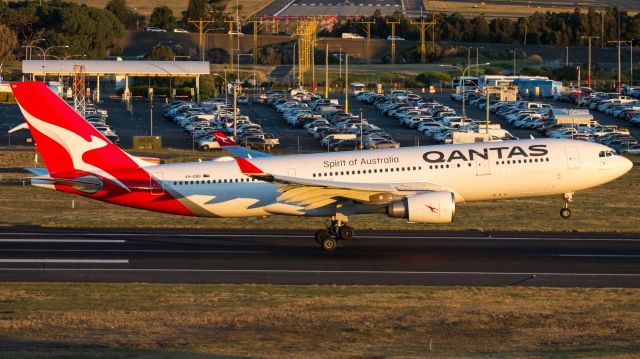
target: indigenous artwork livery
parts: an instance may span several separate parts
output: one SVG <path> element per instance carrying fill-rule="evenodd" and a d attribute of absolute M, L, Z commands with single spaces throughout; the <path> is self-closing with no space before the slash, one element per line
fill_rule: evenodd
<path fill-rule="evenodd" d="M 573 193 L 609 182 L 631 170 L 632 163 L 606 146 L 582 141 L 542 139 L 450 145 L 412 147 L 379 150 L 273 156 L 239 146 L 222 133 L 215 133 L 216 140 L 233 156 L 205 162 L 168 164 L 155 164 L 127 154 L 103 136 L 41 82 L 11 83 L 12 89 L 47 168 L 30 170 L 38 175 L 32 179 L 32 185 L 61 191 L 119 205 L 178 215 L 212 217 L 243 217 L 276 215 L 329 217 L 327 228 L 318 230 L 315 237 L 325 250 L 334 250 L 338 241 L 353 238 L 353 230 L 348 224 L 348 217 L 357 214 L 377 213 L 421 223 L 450 223 L 454 219 L 456 203 L 465 202 L 562 194 L 563 204 L 560 214 L 567 219 L 571 214 L 568 205 Z"/>

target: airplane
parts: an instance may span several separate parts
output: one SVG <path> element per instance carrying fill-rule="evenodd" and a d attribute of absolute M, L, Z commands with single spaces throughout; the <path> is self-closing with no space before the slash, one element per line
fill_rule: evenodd
<path fill-rule="evenodd" d="M 560 213 L 563 218 L 571 217 L 569 206 L 573 193 L 612 181 L 628 172 L 633 163 L 602 144 L 562 139 L 535 139 L 514 141 L 408 147 L 392 149 L 273 156 L 239 146 L 221 132 L 215 134 L 222 147 L 234 155 L 210 161 L 190 163 L 158 164 L 130 155 L 108 140 L 41 82 L 19 82 L 10 84 L 47 169 L 30 169 L 37 175 L 30 180 L 33 186 L 51 189 L 124 206 L 177 215 L 211 217 L 245 217 L 279 215 L 328 217 L 326 228 L 316 231 L 315 239 L 325 251 L 335 250 L 337 242 L 353 238 L 354 232 L 348 224 L 348 216 L 376 213 L 393 217 L 406 218 L 409 222 L 433 224 L 452 223 L 457 203 L 554 195 L 562 195 L 563 204 Z"/>

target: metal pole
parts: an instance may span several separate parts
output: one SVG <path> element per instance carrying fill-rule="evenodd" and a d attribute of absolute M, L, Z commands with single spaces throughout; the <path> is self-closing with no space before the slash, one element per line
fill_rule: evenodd
<path fill-rule="evenodd" d="M 631 39 L 630 42 L 630 75 L 629 86 L 633 86 L 633 43 L 634 39 Z"/>
<path fill-rule="evenodd" d="M 490 114 L 489 108 L 490 100 L 490 95 L 488 90 L 486 89 L 485 88 L 486 96 L 486 134 L 490 133 L 489 132 Z"/>
<path fill-rule="evenodd" d="M 346 53 L 345 56 L 345 111 L 348 115 L 349 111 L 348 106 L 349 105 L 348 100 L 349 91 L 348 76 L 348 53 Z"/>
<path fill-rule="evenodd" d="M 618 75 L 617 92 L 620 93 L 621 91 L 621 42 L 622 41 L 618 40 Z"/>
<path fill-rule="evenodd" d="M 363 112 L 361 108 L 360 110 L 360 150 L 364 149 L 363 148 Z"/>
<path fill-rule="evenodd" d="M 591 88 L 591 69 L 592 65 L 591 63 L 592 59 L 591 46 L 591 42 L 592 38 L 590 36 L 588 39 L 589 54 L 588 55 L 588 87 Z"/>
<path fill-rule="evenodd" d="M 339 51 L 339 78 L 341 81 L 342 77 L 342 50 L 340 46 Z"/>
<path fill-rule="evenodd" d="M 581 95 L 581 90 L 580 86 L 581 78 L 581 70 L 580 66 L 577 66 L 577 76 L 578 74 L 577 80 L 577 84 L 578 94 L 577 101 L 578 107 L 580 107 Z"/>
<path fill-rule="evenodd" d="M 462 113 L 463 117 L 466 117 L 465 104 L 465 92 L 464 94 L 465 88 L 465 73 L 469 68 L 468 66 L 465 70 L 461 70 L 462 72 Z"/>
<path fill-rule="evenodd" d="M 476 47 L 476 76 L 480 75 L 479 74 L 478 59 L 479 61 L 479 47 Z"/>
<path fill-rule="evenodd" d="M 296 73 L 296 52 L 297 42 L 294 42 L 293 49 L 293 66 L 292 70 L 293 82 L 293 86 L 296 86 L 296 77 L 295 79 Z"/>
<path fill-rule="evenodd" d="M 326 44 L 325 51 L 325 87 L 324 85 L 325 98 L 329 98 L 329 84 L 328 65 L 329 56 L 328 51 L 329 46 L 327 42 Z"/>
<path fill-rule="evenodd" d="M 234 125 L 233 123 L 234 129 L 233 127 L 234 140 L 237 140 L 237 92 L 236 85 L 238 80 L 236 79 L 233 86 L 233 115 Z"/>
<path fill-rule="evenodd" d="M 516 76 L 516 49 L 514 49 L 513 52 L 513 76 Z"/>
<path fill-rule="evenodd" d="M 150 136 L 153 136 L 153 95 L 151 92 L 149 95 L 150 113 Z"/>
<path fill-rule="evenodd" d="M 565 46 L 566 52 L 565 65 L 568 66 L 569 66 L 569 50 L 568 46 Z"/>

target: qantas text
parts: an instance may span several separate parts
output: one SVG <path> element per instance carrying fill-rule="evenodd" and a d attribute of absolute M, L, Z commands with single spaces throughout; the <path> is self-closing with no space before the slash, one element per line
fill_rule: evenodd
<path fill-rule="evenodd" d="M 489 160 L 489 153 L 495 153 L 498 159 L 506 158 L 508 159 L 519 156 L 522 157 L 536 157 L 548 155 L 547 145 L 530 145 L 525 149 L 519 146 L 506 146 L 485 148 L 480 150 L 470 149 L 464 151 L 454 150 L 449 153 L 445 153 L 440 151 L 429 151 L 424 153 L 423 158 L 427 163 L 437 163 L 457 161 L 472 161 L 478 159 L 482 159 Z"/>

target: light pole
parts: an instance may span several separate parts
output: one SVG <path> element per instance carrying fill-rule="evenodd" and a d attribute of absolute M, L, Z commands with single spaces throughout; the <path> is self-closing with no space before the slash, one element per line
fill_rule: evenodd
<path fill-rule="evenodd" d="M 513 76 L 516 76 L 516 55 L 517 49 L 513 49 L 512 52 L 513 50 Z"/>
<path fill-rule="evenodd" d="M 578 95 L 577 100 L 578 107 L 580 107 L 581 95 L 581 89 L 580 85 L 581 79 L 581 67 L 579 66 L 577 66 L 577 91 Z"/>
<path fill-rule="evenodd" d="M 591 51 L 592 39 L 597 39 L 600 37 L 596 36 L 581 36 L 581 38 L 587 38 L 588 40 L 588 87 L 591 88 L 591 69 L 592 67 L 591 63 L 592 55 Z"/>
<path fill-rule="evenodd" d="M 224 74 L 225 92 L 225 104 L 229 103 L 228 102 L 228 88 L 227 73 L 225 68 L 221 65 L 216 65 L 222 70 Z M 220 75 L 216 73 L 216 74 L 213 75 L 221 76 Z"/>
<path fill-rule="evenodd" d="M 54 48 L 69 48 L 69 45 L 58 45 L 49 47 L 44 51 L 43 56 L 43 60 L 47 61 L 46 60 L 47 52 L 50 50 Z"/>
<path fill-rule="evenodd" d="M 636 39 L 631 39 L 630 41 L 629 39 L 630 47 L 630 73 L 629 86 L 633 86 L 633 41 Z"/>
<path fill-rule="evenodd" d="M 293 48 L 292 73 L 293 86 L 296 87 L 297 87 L 296 77 L 296 52 L 297 42 L 298 41 L 294 42 Z"/>
<path fill-rule="evenodd" d="M 202 61 L 204 61 L 204 58 L 205 48 L 208 52 L 208 37 L 206 34 L 211 31 L 224 30 L 226 29 L 224 28 L 210 28 L 212 29 L 208 29 L 203 33 L 204 39 L 203 44 L 203 48 L 200 50 L 203 52 Z"/>
<path fill-rule="evenodd" d="M 325 53 L 325 80 L 324 97 L 327 98 L 329 97 L 329 71 L 328 67 L 329 57 L 329 46 L 332 46 L 327 43 L 326 42 Z M 339 45 L 331 45 L 334 46 L 341 46 Z"/>
<path fill-rule="evenodd" d="M 349 114 L 349 112 L 348 105 L 349 107 L 348 98 L 349 93 L 348 80 L 348 62 L 349 54 L 345 52 L 345 113 Z"/>
<path fill-rule="evenodd" d="M 35 39 L 30 41 L 27 46 L 22 46 L 25 47 L 27 50 L 27 54 L 26 52 L 25 57 L 29 57 L 26 59 L 31 60 L 32 58 L 32 54 L 31 48 L 34 47 L 33 44 L 41 41 L 45 41 L 46 40 L 42 38 L 40 39 Z"/>
<path fill-rule="evenodd" d="M 617 40 L 610 40 L 612 41 L 608 41 L 608 43 L 617 43 L 618 47 L 618 73 L 617 88 L 617 92 L 620 93 L 621 91 L 621 43 L 625 41 Z"/>
<path fill-rule="evenodd" d="M 462 86 L 461 92 L 462 96 L 462 113 L 463 117 L 466 117 L 465 100 L 465 74 L 473 67 L 490 65 L 490 63 L 486 62 L 488 63 L 484 63 L 476 65 L 471 65 L 463 68 L 463 67 L 451 64 L 452 65 L 439 65 L 439 67 L 451 67 L 456 68 L 461 72 L 462 78 L 461 76 Z"/>
<path fill-rule="evenodd" d="M 568 66 L 569 66 L 569 47 L 567 46 L 565 46 L 566 53 L 565 60 L 565 65 Z"/>

